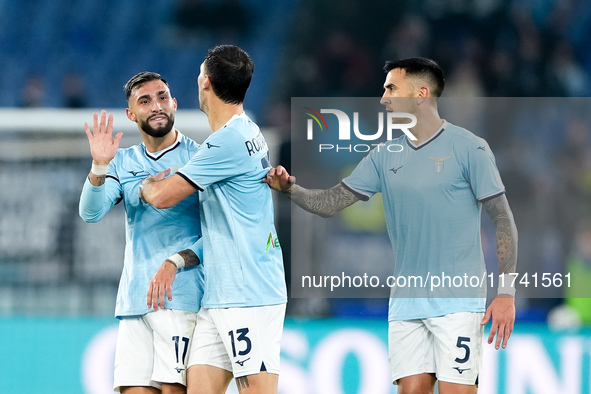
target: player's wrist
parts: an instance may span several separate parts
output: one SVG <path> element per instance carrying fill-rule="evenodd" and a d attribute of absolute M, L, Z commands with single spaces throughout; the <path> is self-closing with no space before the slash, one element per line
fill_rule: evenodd
<path fill-rule="evenodd" d="M 183 257 L 179 254 L 177 253 L 167 258 L 165 261 L 169 262 L 176 266 L 177 270 L 182 270 L 185 266 L 185 261 Z"/>
<path fill-rule="evenodd" d="M 99 164 L 94 162 L 96 161 L 93 161 L 90 172 L 97 176 L 104 176 L 107 174 L 108 164 L 110 163 L 104 164 Z"/>
<path fill-rule="evenodd" d="M 143 203 L 148 204 L 150 203 L 145 199 L 144 190 L 145 185 L 154 182 L 154 178 L 152 177 L 148 177 L 141 182 L 139 186 L 139 197 Z"/>
<path fill-rule="evenodd" d="M 505 296 L 515 297 L 516 292 L 515 285 L 515 275 L 510 274 L 506 273 L 501 275 L 499 279 L 499 284 L 497 290 L 497 295 L 500 296 L 502 295 Z"/>
<path fill-rule="evenodd" d="M 295 190 L 298 186 L 294 183 L 293 183 L 290 185 L 284 191 L 282 188 L 282 192 L 288 195 L 289 196 L 291 196 Z"/>

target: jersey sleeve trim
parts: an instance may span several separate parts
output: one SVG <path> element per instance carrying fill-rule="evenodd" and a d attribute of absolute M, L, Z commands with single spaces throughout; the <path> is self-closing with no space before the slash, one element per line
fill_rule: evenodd
<path fill-rule="evenodd" d="M 106 178 L 110 178 L 114 180 L 119 183 L 120 183 L 119 179 L 116 177 L 112 175 L 106 175 Z"/>
<path fill-rule="evenodd" d="M 369 200 L 371 196 L 369 196 L 358 191 L 354 189 L 348 185 L 343 181 L 341 181 L 341 183 L 346 189 L 352 193 L 361 200 L 363 201 L 367 201 Z"/>
<path fill-rule="evenodd" d="M 506 192 L 507 191 L 503 190 L 502 191 L 495 193 L 491 195 L 482 197 L 483 198 L 478 199 L 479 202 L 483 203 L 497 197 L 502 195 L 506 193 Z"/>
<path fill-rule="evenodd" d="M 199 184 L 195 182 L 182 172 L 178 171 L 176 174 L 177 174 L 187 181 L 187 182 L 199 191 L 204 191 L 204 188 L 199 185 Z"/>

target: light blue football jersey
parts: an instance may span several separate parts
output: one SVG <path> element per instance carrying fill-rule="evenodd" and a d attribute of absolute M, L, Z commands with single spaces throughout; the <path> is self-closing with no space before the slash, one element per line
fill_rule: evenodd
<path fill-rule="evenodd" d="M 149 153 L 143 143 L 124 149 L 119 149 L 115 157 L 109 164 L 105 184 L 95 187 L 86 179 L 81 196 L 79 209 L 81 217 L 88 222 L 98 222 L 118 201 L 123 201 L 126 214 L 126 241 L 124 263 L 117 296 L 115 315 L 119 318 L 146 314 L 152 310 L 147 307 L 147 292 L 150 281 L 166 258 L 180 251 L 194 246 L 201 235 L 200 219 L 198 204 L 198 193 L 193 194 L 172 208 L 160 210 L 139 200 L 139 184 L 150 175 L 154 175 L 168 168 L 176 171 L 190 160 L 198 149 L 199 144 L 178 132 L 177 139 L 171 146 L 159 152 Z M 165 308 L 197 312 L 200 308 L 203 291 L 203 269 L 200 265 L 194 268 L 178 272 L 172 287 L 173 301 L 165 300 Z"/>
<path fill-rule="evenodd" d="M 196 154 L 187 165 L 179 170 L 178 174 L 200 191 L 200 211 L 202 223 L 205 278 L 205 291 L 203 302 L 204 308 L 250 307 L 281 304 L 287 302 L 282 253 L 274 223 L 274 215 L 271 189 L 262 180 L 270 168 L 268 146 L 257 125 L 243 113 L 232 117 L 224 126 L 210 135 L 199 148 Z"/>
<path fill-rule="evenodd" d="M 406 136 L 378 145 L 361 161 L 351 175 L 341 182 L 365 201 L 380 191 L 383 195 L 385 217 L 388 231 L 395 255 L 394 276 L 422 276 L 423 286 L 408 281 L 405 289 L 396 288 L 389 303 L 389 320 L 407 320 L 440 316 L 458 312 L 483 312 L 485 308 L 486 286 L 479 287 L 473 277 L 482 278 L 486 272 L 481 243 L 481 215 L 482 201 L 501 195 L 505 192 L 493 155 L 486 141 L 466 130 L 444 121 L 442 127 L 431 139 L 416 147 L 409 142 Z M 445 289 L 441 287 L 430 290 L 434 275 L 450 277 Z M 450 278 L 460 276 L 464 282 L 456 288 Z M 405 148 L 400 152 L 398 147 L 388 150 L 388 145 L 400 144 Z M 472 283 L 466 280 L 472 278 Z M 456 285 L 461 283 L 456 279 Z"/>

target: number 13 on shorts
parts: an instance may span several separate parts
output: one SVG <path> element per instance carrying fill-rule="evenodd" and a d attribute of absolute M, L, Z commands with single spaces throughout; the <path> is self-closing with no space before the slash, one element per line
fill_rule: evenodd
<path fill-rule="evenodd" d="M 247 335 L 249 332 L 249 328 L 240 328 L 235 331 L 230 330 L 228 334 L 230 338 L 233 356 L 235 359 L 237 356 L 245 356 L 249 354 L 252 348 L 252 343 L 250 339 Z M 240 342 L 244 342 L 241 347 L 245 348 L 237 351 L 237 346 L 236 342 L 238 342 L 238 345 L 241 345 Z"/>

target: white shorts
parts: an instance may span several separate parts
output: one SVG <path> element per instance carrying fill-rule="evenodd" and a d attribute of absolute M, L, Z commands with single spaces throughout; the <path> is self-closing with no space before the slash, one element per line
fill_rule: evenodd
<path fill-rule="evenodd" d="M 189 358 L 188 367 L 195 365 L 208 365 L 216 367 L 232 372 L 235 377 L 239 377 L 257 374 L 262 371 L 279 375 L 280 353 L 280 345 L 283 329 L 286 304 L 269 306 L 216 309 L 207 309 L 203 308 L 199 311 Z"/>
<path fill-rule="evenodd" d="M 397 384 L 398 379 L 409 376 L 424 373 L 434 373 L 439 381 L 470 385 L 476 385 L 481 365 L 484 327 L 479 324 L 485 313 L 461 312 L 434 318 L 404 321 L 389 321 L 389 350 L 392 381 Z"/>
<path fill-rule="evenodd" d="M 132 386 L 149 386 L 161 389 L 161 383 L 176 383 L 186 385 L 186 363 L 188 359 L 188 352 L 196 321 L 196 313 L 192 312 L 164 309 L 137 317 L 124 318 L 120 319 L 115 357 L 114 378 L 114 390 L 119 392 L 121 387 Z"/>

